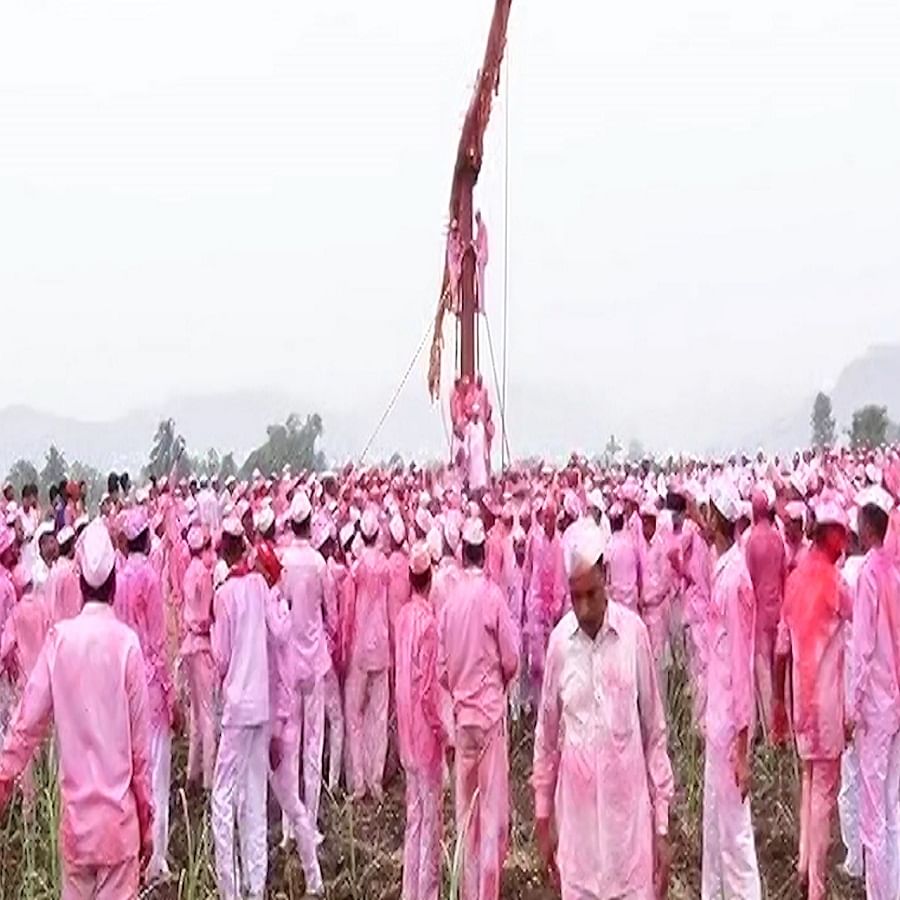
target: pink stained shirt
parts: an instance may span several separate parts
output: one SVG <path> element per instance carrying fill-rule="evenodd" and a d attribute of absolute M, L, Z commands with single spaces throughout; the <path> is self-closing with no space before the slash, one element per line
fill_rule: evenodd
<path fill-rule="evenodd" d="M 180 650 L 181 657 L 210 650 L 210 632 L 212 621 L 212 608 L 214 593 L 212 572 L 200 556 L 193 556 L 185 572 L 182 594 L 183 639 Z"/>
<path fill-rule="evenodd" d="M 564 613 L 568 602 L 568 581 L 566 577 L 561 536 L 556 531 L 552 538 L 548 538 L 543 528 L 538 528 L 534 533 L 531 577 L 526 600 L 526 616 L 535 632 L 545 629 L 548 634 Z"/>
<path fill-rule="evenodd" d="M 820 551 L 813 548 L 788 579 L 776 646 L 779 655 L 792 655 L 793 721 L 798 754 L 803 760 L 838 759 L 844 748 L 845 702 L 844 691 L 844 640 L 843 623 L 851 619 L 852 603 L 850 593 L 838 570 Z"/>
<path fill-rule="evenodd" d="M 75 560 L 61 557 L 56 560 L 51 569 L 45 587 L 45 595 L 47 599 L 48 611 L 52 624 L 78 615 L 82 607 L 83 601 L 80 585 L 80 577 Z"/>
<path fill-rule="evenodd" d="M 339 673 L 345 674 L 349 659 L 355 604 L 355 585 L 349 569 L 346 565 L 333 559 L 327 563 L 335 593 L 336 605 L 336 621 L 335 644 L 332 655 L 335 667 Z"/>
<path fill-rule="evenodd" d="M 639 608 L 642 614 L 658 615 L 667 608 L 676 591 L 676 573 L 670 559 L 670 551 L 677 540 L 673 534 L 658 529 L 649 543 L 642 536 L 641 555 L 642 590 Z"/>
<path fill-rule="evenodd" d="M 786 558 L 784 541 L 772 523 L 764 520 L 756 523 L 752 526 L 746 547 L 747 563 L 754 589 L 756 602 L 757 628 L 766 631 L 772 631 L 778 626 L 784 594 L 786 574 Z"/>
<path fill-rule="evenodd" d="M 388 670 L 390 665 L 389 627 L 387 601 L 389 574 L 386 558 L 381 551 L 373 547 L 365 547 L 351 570 L 355 588 L 355 596 L 350 655 L 351 665 L 364 671 L 373 672 Z"/>
<path fill-rule="evenodd" d="M 410 599 L 411 593 L 409 574 L 409 562 L 406 553 L 400 550 L 395 550 L 388 558 L 388 609 L 392 640 L 395 644 L 394 632 L 397 615 Z"/>
<path fill-rule="evenodd" d="M 427 598 L 414 593 L 412 597 L 399 611 L 396 624 L 396 698 L 398 741 L 401 761 L 405 769 L 415 771 L 430 770 L 441 763 L 445 738 L 440 712 L 440 697 L 437 673 L 438 640 L 436 620 Z"/>
<path fill-rule="evenodd" d="M 503 523 L 496 523 L 487 536 L 485 548 L 485 563 L 484 568 L 485 574 L 499 586 L 504 594 L 508 594 L 509 582 L 516 565 L 515 557 L 511 533 Z"/>
<path fill-rule="evenodd" d="M 708 742 L 718 749 L 729 749 L 739 732 L 752 727 L 754 704 L 753 659 L 754 649 L 754 597 L 752 584 L 742 549 L 736 543 L 714 563 L 712 588 L 707 617 L 707 634 L 708 646 L 706 732 Z"/>
<path fill-rule="evenodd" d="M 639 555 L 630 531 L 623 529 L 611 535 L 604 554 L 607 570 L 607 582 L 610 599 L 632 610 L 637 610 L 639 598 L 639 586 L 640 568 Z"/>
<path fill-rule="evenodd" d="M 804 537 L 798 545 L 792 546 L 785 540 L 786 575 L 790 575 L 803 559 L 809 551 L 810 546 L 808 541 Z"/>
<path fill-rule="evenodd" d="M 138 855 L 141 831 L 148 832 L 153 814 L 149 780 L 149 732 L 146 677 L 139 643 L 133 631 L 118 620 L 106 604 L 88 603 L 77 617 L 59 623 L 51 629 L 31 675 L 0 754 L 0 781 L 10 781 L 22 771 L 46 733 L 52 717 L 56 730 L 62 810 L 60 829 L 61 855 L 68 865 L 82 867 L 112 867 Z"/>
<path fill-rule="evenodd" d="M 519 660 L 519 640 L 505 598 L 497 587 L 478 569 L 464 569 L 453 591 L 444 606 L 439 622 L 439 647 L 438 670 L 441 683 L 451 694 L 456 729 L 472 726 L 489 731 L 506 713 L 506 688 L 517 673 Z"/>
<path fill-rule="evenodd" d="M 14 665 L 18 675 L 19 684 L 23 686 L 34 667 L 44 643 L 50 623 L 46 602 L 42 593 L 28 593 L 18 602 L 7 619 L 6 624 L 0 637 L 0 663 L 4 666 Z"/>
<path fill-rule="evenodd" d="M 711 550 L 696 524 L 689 520 L 685 525 L 682 534 L 682 542 L 683 578 L 685 602 L 685 622 L 690 625 L 694 633 L 695 645 L 700 652 L 705 664 L 706 652 L 705 632 L 710 598 L 713 566 Z"/>
<path fill-rule="evenodd" d="M 461 575 L 461 568 L 454 557 L 444 557 L 440 562 L 434 572 L 430 600 L 435 613 L 435 617 L 439 621 L 443 609 L 448 599 L 452 594 Z"/>
<path fill-rule="evenodd" d="M 298 691 L 301 687 L 301 679 L 306 682 L 312 677 L 309 669 L 301 669 L 296 641 L 293 639 L 291 613 L 276 587 L 271 590 L 268 601 L 267 626 L 266 636 L 270 722 L 273 736 L 281 736 L 288 721 L 299 714 Z"/>
<path fill-rule="evenodd" d="M 890 735 L 900 730 L 900 587 L 898 570 L 887 549 L 872 549 L 866 555 L 859 573 L 854 607 L 850 648 L 851 717 L 867 729 Z"/>
<path fill-rule="evenodd" d="M 297 653 L 299 670 L 305 678 L 319 679 L 325 676 L 332 666 L 325 629 L 324 615 L 326 564 L 320 553 L 314 549 L 307 540 L 295 540 L 279 555 L 283 567 L 280 584 L 281 592 L 291 609 L 293 638 Z"/>
<path fill-rule="evenodd" d="M 214 619 L 211 634 L 212 653 L 221 679 L 222 727 L 252 727 L 266 724 L 270 717 L 268 644 L 272 636 L 283 640 L 285 615 L 279 605 L 277 593 L 270 590 L 263 576 L 256 571 L 245 574 L 231 573 L 216 592 L 214 600 Z"/>
<path fill-rule="evenodd" d="M 134 630 L 138 637 L 143 655 L 148 683 L 149 711 L 151 725 L 160 725 L 171 721 L 174 702 L 174 696 L 167 655 L 167 627 L 159 574 L 147 556 L 139 553 L 131 553 L 117 573 L 117 579 L 114 608 L 120 619 Z"/>
<path fill-rule="evenodd" d="M 669 805 L 674 792 L 672 770 L 666 747 L 666 725 L 646 627 L 635 613 L 611 601 L 600 631 L 593 641 L 580 629 L 574 613 L 568 613 L 554 630 L 549 643 L 535 739 L 534 766 L 535 811 L 537 818 L 555 817 L 559 838 L 557 862 L 564 885 L 578 895 L 607 898 L 642 894 L 652 884 L 654 833 L 667 834 Z"/>
<path fill-rule="evenodd" d="M 15 585 L 12 574 L 9 570 L 0 565 L 0 635 L 5 628 L 6 623 L 17 601 Z"/>

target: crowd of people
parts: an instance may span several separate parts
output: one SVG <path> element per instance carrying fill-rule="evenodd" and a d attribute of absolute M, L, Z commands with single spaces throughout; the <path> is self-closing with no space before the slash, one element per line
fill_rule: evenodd
<path fill-rule="evenodd" d="M 269 786 L 283 813 L 282 839 L 296 848 L 311 896 L 324 893 L 318 858 L 322 786 L 366 804 L 382 801 L 388 745 L 395 743 L 405 776 L 406 808 L 402 900 L 436 900 L 441 890 L 442 797 L 452 790 L 457 837 L 463 842 L 462 900 L 498 900 L 509 839 L 509 721 L 534 728 L 534 830 L 547 877 L 565 900 L 647 900 L 666 896 L 672 853 L 667 833 L 675 782 L 668 747 L 667 679 L 674 653 L 686 659 L 695 728 L 704 740 L 702 900 L 762 897 L 751 815 L 752 749 L 757 742 L 793 745 L 801 763 L 797 874 L 810 900 L 826 897 L 832 822 L 838 809 L 848 875 L 863 879 L 869 900 L 900 898 L 900 448 L 857 451 L 824 449 L 777 457 L 604 464 L 575 456 L 565 465 L 516 467 L 469 485 L 465 466 L 344 468 L 341 472 L 254 474 L 247 481 L 162 478 L 137 487 L 114 476 L 93 518 L 71 485 L 42 508 L 36 489 L 4 489 L 0 523 L 0 807 L 20 788 L 25 815 L 33 802 L 32 764 L 52 726 L 59 760 L 63 897 L 134 898 L 140 882 L 168 878 L 172 738 L 185 722 L 189 745 L 187 777 L 208 795 L 220 897 L 264 897 L 268 855 L 267 801 Z M 483 412 L 476 397 L 463 418 Z"/>

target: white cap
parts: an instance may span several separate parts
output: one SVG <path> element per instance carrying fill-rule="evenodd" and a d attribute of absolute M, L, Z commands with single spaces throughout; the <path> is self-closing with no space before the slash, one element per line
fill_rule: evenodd
<path fill-rule="evenodd" d="M 67 543 L 75 538 L 75 533 L 73 528 L 69 526 L 64 526 L 59 532 L 57 536 L 58 544 L 62 545 Z"/>
<path fill-rule="evenodd" d="M 448 518 L 444 525 L 444 534 L 447 544 L 451 551 L 455 554 L 459 546 L 461 536 L 459 523 L 455 517 Z"/>
<path fill-rule="evenodd" d="M 602 491 L 598 488 L 595 488 L 588 493 L 586 498 L 589 506 L 594 509 L 601 512 L 605 512 L 605 503 Z"/>
<path fill-rule="evenodd" d="M 741 502 L 738 492 L 730 482 L 721 479 L 713 485 L 710 491 L 710 500 L 712 504 L 724 518 L 730 522 L 736 522 L 741 514 Z"/>
<path fill-rule="evenodd" d="M 861 508 L 868 505 L 874 505 L 889 516 L 894 506 L 894 500 L 885 489 L 875 483 L 858 494 L 856 498 L 857 505 Z"/>
<path fill-rule="evenodd" d="M 364 537 L 369 540 L 375 538 L 378 533 L 379 528 L 378 517 L 374 508 L 370 507 L 365 510 L 362 516 L 360 524 L 361 531 Z"/>
<path fill-rule="evenodd" d="M 581 517 L 581 507 L 577 496 L 574 491 L 568 490 L 564 493 L 563 502 L 563 508 L 567 515 L 572 519 L 577 519 Z"/>
<path fill-rule="evenodd" d="M 261 533 L 265 533 L 271 528 L 275 521 L 275 514 L 271 507 L 265 505 L 256 516 L 254 522 L 256 530 Z"/>
<path fill-rule="evenodd" d="M 98 518 L 93 521 L 85 530 L 77 552 L 80 571 L 86 583 L 93 588 L 98 588 L 106 582 L 115 565 L 115 551 L 107 529 L 102 520 Z"/>
<path fill-rule="evenodd" d="M 415 522 L 420 531 L 427 533 L 431 526 L 432 522 L 432 518 L 431 514 L 423 505 L 417 508 L 415 515 Z"/>
<path fill-rule="evenodd" d="M 37 527 L 34 534 L 34 539 L 37 543 L 45 535 L 55 533 L 55 528 L 54 523 L 50 521 L 43 521 Z"/>
<path fill-rule="evenodd" d="M 431 553 L 432 559 L 436 564 L 440 561 L 443 555 L 443 535 L 441 529 L 436 523 L 429 531 L 425 538 L 425 542 Z"/>
<path fill-rule="evenodd" d="M 840 526 L 847 530 L 849 524 L 846 513 L 842 507 L 834 501 L 827 500 L 820 503 L 815 509 L 815 519 L 817 525 L 826 525 L 831 524 Z"/>
<path fill-rule="evenodd" d="M 564 546 L 566 573 L 570 579 L 581 575 L 593 568 L 601 559 L 605 551 L 607 540 L 605 533 L 591 520 L 583 519 L 575 523 L 567 533 L 567 539 Z"/>
<path fill-rule="evenodd" d="M 785 516 L 786 520 L 801 521 L 805 522 L 806 516 L 806 505 L 799 501 L 792 501 L 785 505 Z"/>
<path fill-rule="evenodd" d="M 483 521 L 479 518 L 472 517 L 468 519 L 464 524 L 462 530 L 462 539 L 464 543 L 473 546 L 479 546 L 485 543 L 485 534 Z"/>
<path fill-rule="evenodd" d="M 234 516 L 229 516 L 222 522 L 222 529 L 223 533 L 236 538 L 244 537 L 244 529 L 240 520 Z"/>
<path fill-rule="evenodd" d="M 349 521 L 340 528 L 339 537 L 341 547 L 345 547 L 353 538 L 355 534 L 355 522 Z"/>
<path fill-rule="evenodd" d="M 75 519 L 73 526 L 74 530 L 78 532 L 84 528 L 89 524 L 90 520 L 89 516 L 86 514 L 84 514 Z"/>
<path fill-rule="evenodd" d="M 201 550 L 205 546 L 207 539 L 207 535 L 204 528 L 199 525 L 194 525 L 189 530 L 187 534 L 187 543 L 190 549 L 196 552 Z"/>
<path fill-rule="evenodd" d="M 389 529 L 391 536 L 396 543 L 400 544 L 404 541 L 406 532 L 405 526 L 403 520 L 399 514 L 395 514 L 391 519 L 389 525 Z"/>
<path fill-rule="evenodd" d="M 300 524 L 306 521 L 310 516 L 312 512 L 312 508 L 309 496 L 305 491 L 297 491 L 293 496 L 289 512 L 289 518 L 294 522 Z"/>
<path fill-rule="evenodd" d="M 420 541 L 415 544 L 410 551 L 409 562 L 409 568 L 412 573 L 418 575 L 422 575 L 430 569 L 432 562 L 431 552 L 426 542 Z"/>
<path fill-rule="evenodd" d="M 870 483 L 876 485 L 880 485 L 882 482 L 882 471 L 873 463 L 868 463 L 865 468 L 865 474 Z"/>

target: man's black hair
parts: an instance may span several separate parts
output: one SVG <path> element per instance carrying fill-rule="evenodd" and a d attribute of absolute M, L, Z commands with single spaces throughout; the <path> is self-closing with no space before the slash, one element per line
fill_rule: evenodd
<path fill-rule="evenodd" d="M 875 533 L 881 543 L 883 542 L 886 536 L 889 525 L 889 516 L 878 506 L 870 503 L 862 507 L 860 514 L 864 520 L 868 523 Z"/>
<path fill-rule="evenodd" d="M 430 589 L 432 578 L 432 572 L 430 567 L 424 573 L 418 574 L 410 571 L 410 584 L 413 590 L 422 595 L 427 596 Z"/>
<path fill-rule="evenodd" d="M 149 551 L 150 537 L 150 533 L 149 528 L 145 528 L 141 532 L 134 540 L 128 540 L 128 549 L 129 553 L 140 553 L 145 554 Z"/>
<path fill-rule="evenodd" d="M 466 565 L 472 566 L 483 567 L 485 559 L 485 547 L 483 543 L 474 545 L 463 542 L 463 560 Z"/>
<path fill-rule="evenodd" d="M 85 580 L 82 575 L 80 579 L 82 593 L 85 602 L 99 602 L 108 604 L 112 603 L 115 594 L 116 582 L 116 574 L 114 566 L 105 582 L 97 588 L 90 586 Z"/>

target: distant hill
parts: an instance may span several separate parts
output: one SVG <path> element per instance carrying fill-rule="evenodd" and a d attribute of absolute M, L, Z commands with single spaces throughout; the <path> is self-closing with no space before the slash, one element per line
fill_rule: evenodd
<path fill-rule="evenodd" d="M 0 410 L 0 478 L 18 458 L 26 458 L 41 467 L 48 447 L 54 443 L 71 463 L 77 460 L 108 470 L 128 470 L 135 475 L 146 462 L 158 423 L 167 416 L 174 419 L 192 454 L 201 454 L 213 446 L 223 454 L 232 450 L 239 465 L 253 448 L 265 442 L 267 425 L 283 421 L 294 411 L 302 416 L 319 411 L 326 426 L 322 444 L 330 461 L 340 462 L 360 455 L 390 398 L 356 397 L 352 407 L 337 412 L 282 391 L 239 391 L 217 395 L 178 397 L 157 408 L 145 408 L 112 420 L 93 422 L 42 412 L 19 404 Z M 439 410 L 432 408 L 422 392 L 407 391 L 399 400 L 389 419 L 384 423 L 370 449 L 369 459 L 388 459 L 398 445 L 417 458 L 442 456 L 444 441 Z"/>
<path fill-rule="evenodd" d="M 849 429 L 853 413 L 861 407 L 870 404 L 885 405 L 892 420 L 900 419 L 900 345 L 876 345 L 844 368 L 831 389 L 825 388 L 832 400 L 833 412 L 839 432 Z M 810 439 L 810 416 L 816 392 L 811 392 L 801 406 L 789 412 L 743 442 L 747 450 L 759 445 L 775 450 L 786 451 L 807 444 Z"/>
<path fill-rule="evenodd" d="M 77 460 L 105 469 L 127 470 L 136 474 L 146 461 L 157 425 L 162 418 L 173 417 L 192 454 L 203 454 L 210 446 L 222 453 L 233 451 L 238 462 L 265 440 L 267 425 L 285 420 L 290 413 L 320 413 L 324 423 L 323 447 L 331 463 L 358 458 L 371 437 L 375 435 L 367 456 L 368 461 L 388 460 L 397 448 L 405 459 L 444 459 L 447 447 L 446 413 L 429 402 L 423 384 L 408 384 L 379 429 L 379 420 L 392 398 L 362 386 L 336 409 L 314 401 L 311 387 L 307 397 L 291 391 L 250 390 L 202 396 L 185 396 L 108 421 L 93 422 L 45 413 L 20 405 L 0 409 L 0 477 L 22 456 L 41 467 L 48 446 L 54 442 L 70 462 Z M 622 441 L 646 432 L 636 410 L 617 406 L 615 391 L 584 404 L 584 385 L 564 394 L 536 384 L 516 383 L 510 390 L 510 446 L 515 457 L 539 454 L 551 459 L 562 459 L 574 448 L 589 453 L 600 451 L 613 430 Z M 848 429 L 854 410 L 868 403 L 884 404 L 894 419 L 900 419 L 900 346 L 896 345 L 876 346 L 844 368 L 830 392 L 839 429 Z M 724 421 L 696 436 L 694 450 L 720 451 L 741 446 L 752 451 L 757 445 L 784 452 L 809 442 L 809 417 L 816 391 L 811 388 L 808 398 L 757 428 L 742 428 L 739 441 Z M 681 446 L 675 434 L 672 446 Z"/>

